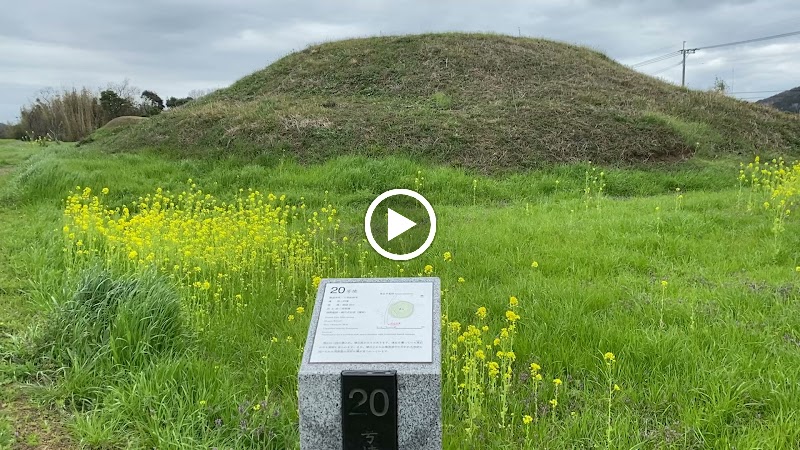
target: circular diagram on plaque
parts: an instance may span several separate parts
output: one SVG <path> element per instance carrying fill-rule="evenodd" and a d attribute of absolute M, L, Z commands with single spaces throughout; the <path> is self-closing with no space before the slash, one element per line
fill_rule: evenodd
<path fill-rule="evenodd" d="M 414 311 L 414 307 L 413 303 L 406 301 L 398 301 L 389 305 L 388 312 L 391 317 L 398 319 L 404 319 L 410 317 Z"/>

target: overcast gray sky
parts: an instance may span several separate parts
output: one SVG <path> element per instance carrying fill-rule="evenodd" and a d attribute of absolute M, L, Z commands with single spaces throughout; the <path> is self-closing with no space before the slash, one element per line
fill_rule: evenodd
<path fill-rule="evenodd" d="M 101 2 L 85 0 L 29 0 L 4 3 L 0 31 L 0 121 L 16 121 L 20 108 L 45 87 L 102 87 L 127 78 L 133 86 L 154 91 L 163 97 L 184 96 L 191 90 L 223 87 L 285 55 L 313 43 L 349 37 L 443 31 L 482 31 L 547 38 L 592 47 L 623 63 L 634 64 L 680 48 L 684 39 L 693 48 L 800 30 L 800 0 L 614 0 L 492 1 L 448 0 L 410 1 L 360 0 L 343 1 L 195 0 L 105 0 Z M 688 57 L 687 84 L 696 89 L 709 89 L 717 76 L 726 81 L 736 96 L 751 99 L 769 96 L 772 92 L 748 94 L 753 91 L 781 91 L 800 85 L 800 35 L 786 38 L 698 52 Z M 677 57 L 639 69 L 680 84 L 680 67 L 672 67 L 681 60 Z"/>

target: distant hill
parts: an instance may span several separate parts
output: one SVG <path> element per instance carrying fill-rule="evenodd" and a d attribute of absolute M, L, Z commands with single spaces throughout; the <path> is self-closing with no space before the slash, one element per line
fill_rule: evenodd
<path fill-rule="evenodd" d="M 800 113 L 800 86 L 798 86 L 770 97 L 757 101 L 757 103 L 768 105 L 783 111 L 796 113 Z"/>
<path fill-rule="evenodd" d="M 232 153 L 252 158 L 289 155 L 302 162 L 313 162 L 343 154 L 380 155 L 397 154 L 489 172 L 525 169 L 551 163 L 587 160 L 604 163 L 634 163 L 682 160 L 698 153 L 712 156 L 731 153 L 800 152 L 800 118 L 719 94 L 686 90 L 634 71 L 593 50 L 546 40 L 485 34 L 450 33 L 353 39 L 316 45 L 287 56 L 229 86 L 199 100 L 97 138 L 95 143 L 111 151 L 134 151 L 140 148 L 152 148 L 180 157 Z"/>

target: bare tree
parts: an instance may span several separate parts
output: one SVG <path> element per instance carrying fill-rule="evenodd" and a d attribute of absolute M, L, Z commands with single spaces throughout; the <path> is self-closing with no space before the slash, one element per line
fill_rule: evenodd
<path fill-rule="evenodd" d="M 188 97 L 189 97 L 196 100 L 212 93 L 220 89 L 218 88 L 208 88 L 206 89 L 194 89 L 190 91 L 189 90 Z"/>
<path fill-rule="evenodd" d="M 110 90 L 114 92 L 119 98 L 125 99 L 129 101 L 133 104 L 135 104 L 138 98 L 141 91 L 138 87 L 133 86 L 130 84 L 130 80 L 127 78 L 119 83 L 108 83 L 106 90 Z"/>

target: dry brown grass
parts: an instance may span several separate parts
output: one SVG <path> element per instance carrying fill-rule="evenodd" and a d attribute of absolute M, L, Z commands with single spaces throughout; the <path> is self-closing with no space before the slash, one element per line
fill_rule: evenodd
<path fill-rule="evenodd" d="M 20 112 L 20 128 L 31 139 L 41 136 L 50 136 L 53 140 L 68 141 L 77 141 L 95 131 L 102 122 L 102 111 L 96 95 L 91 91 L 85 88 L 79 91 L 74 88 L 60 91 L 49 89 L 41 91 L 34 102 L 22 108 Z"/>

